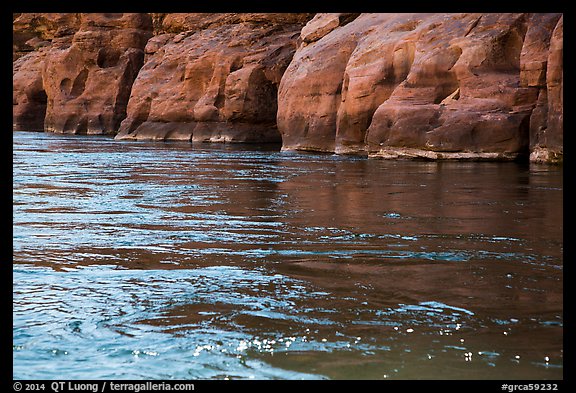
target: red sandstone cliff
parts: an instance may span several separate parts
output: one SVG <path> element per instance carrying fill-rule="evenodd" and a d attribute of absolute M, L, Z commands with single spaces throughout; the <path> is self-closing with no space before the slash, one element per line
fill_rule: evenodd
<path fill-rule="evenodd" d="M 282 140 L 284 149 L 311 150 L 385 158 L 416 157 L 431 159 L 507 159 L 529 154 L 533 162 L 555 162 L 563 159 L 563 19 L 561 14 L 271 14 L 13 14 L 13 129 L 76 133 L 116 134 L 119 139 L 267 142 Z"/>
<path fill-rule="evenodd" d="M 152 33 L 152 18 L 146 14 L 21 14 L 14 22 L 14 61 L 13 72 L 13 129 L 25 129 L 80 134 L 115 134 L 126 115 L 126 109 L 133 82 L 144 60 L 144 48 Z M 33 44 L 36 50 L 29 51 Z"/>
<path fill-rule="evenodd" d="M 135 82 L 128 106 L 127 117 L 122 123 L 117 139 L 136 139 L 251 142 L 281 142 L 280 135 L 276 128 L 277 96 L 277 86 L 296 49 L 296 39 L 309 16 L 297 14 L 171 14 L 163 17 L 162 30 L 166 32 L 149 41 L 146 51 L 148 57 Z"/>
<path fill-rule="evenodd" d="M 42 73 L 48 53 L 53 48 L 64 48 L 70 46 L 74 33 L 78 30 L 80 23 L 80 14 L 68 14 L 48 13 L 46 14 L 14 14 L 13 27 L 13 130 L 21 130 L 40 131 L 44 130 L 44 122 L 46 114 L 47 98 L 43 83 Z"/>
<path fill-rule="evenodd" d="M 79 30 L 74 34 L 70 47 L 51 48 L 44 65 L 42 78 L 48 101 L 44 126 L 47 131 L 71 133 L 106 134 L 115 134 L 126 115 L 126 108 L 132 85 L 144 60 L 144 48 L 148 40 L 152 35 L 152 25 L 150 16 L 146 14 L 82 14 Z"/>
<path fill-rule="evenodd" d="M 283 148 L 369 155 L 383 158 L 416 157 L 435 159 L 506 159 L 529 153 L 529 148 L 543 144 L 550 150 L 562 153 L 562 46 L 561 42 L 562 20 L 560 14 L 364 14 L 349 23 L 326 29 L 318 16 L 302 30 L 314 39 L 302 38 L 303 43 L 297 51 L 281 82 L 279 94 L 278 126 L 283 135 Z M 530 140 L 531 116 L 537 104 L 549 115 L 538 114 L 540 120 L 531 125 L 538 141 Z"/>

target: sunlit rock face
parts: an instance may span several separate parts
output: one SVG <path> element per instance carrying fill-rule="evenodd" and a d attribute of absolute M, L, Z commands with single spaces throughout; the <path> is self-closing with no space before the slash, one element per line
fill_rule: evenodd
<path fill-rule="evenodd" d="M 323 18 L 332 22 L 319 23 L 319 15 L 303 29 L 302 43 L 282 78 L 279 94 L 278 126 L 283 138 L 283 148 L 289 150 L 313 150 L 387 158 L 462 159 L 511 159 L 529 154 L 531 146 L 543 145 L 530 139 L 532 134 L 545 141 L 549 149 L 562 152 L 561 130 L 562 126 L 562 23 L 561 14 L 363 14 L 352 20 L 348 19 L 337 25 L 335 16 Z M 532 119 L 534 113 L 540 120 Z"/>
<path fill-rule="evenodd" d="M 144 60 L 144 48 L 148 40 L 152 35 L 152 21 L 148 14 L 90 14 L 81 14 L 80 28 L 74 35 L 70 46 L 52 47 L 45 61 L 42 77 L 48 100 L 44 127 L 46 131 L 80 134 L 115 134 L 124 118 L 132 84 Z"/>
<path fill-rule="evenodd" d="M 47 98 L 43 83 L 42 72 L 48 54 L 51 48 L 61 48 L 70 46 L 73 36 L 80 26 L 80 14 L 64 13 L 26 13 L 22 14 L 13 14 L 13 130 L 43 131 L 47 104 Z"/>
<path fill-rule="evenodd" d="M 128 106 L 127 117 L 122 124 L 117 139 L 183 140 L 221 142 L 281 142 L 280 135 L 276 128 L 277 90 L 281 78 L 293 55 L 301 28 L 311 16 L 304 14 L 169 14 L 164 17 L 162 27 L 165 32 L 151 40 L 146 47 L 147 61 L 135 81 Z"/>
<path fill-rule="evenodd" d="M 110 134 L 119 139 L 172 140 L 226 142 L 282 142 L 284 150 L 311 150 L 394 159 L 403 158 L 477 160 L 509 160 L 527 156 L 534 162 L 562 162 L 563 152 L 563 16 L 558 13 L 461 13 L 457 14 L 259 13 L 89 13 L 13 14 L 13 129 L 82 134 Z"/>

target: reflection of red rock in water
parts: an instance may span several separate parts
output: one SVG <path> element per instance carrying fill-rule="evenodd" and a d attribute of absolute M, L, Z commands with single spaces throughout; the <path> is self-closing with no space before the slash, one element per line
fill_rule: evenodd
<path fill-rule="evenodd" d="M 384 158 L 464 159 L 509 159 L 530 154 L 534 162 L 562 161 L 563 148 L 563 14 L 357 14 L 345 13 L 313 14 L 187 14 L 14 14 L 13 128 L 73 133 L 116 134 L 118 139 L 184 140 L 188 141 L 283 142 L 283 149 L 324 151 Z"/>

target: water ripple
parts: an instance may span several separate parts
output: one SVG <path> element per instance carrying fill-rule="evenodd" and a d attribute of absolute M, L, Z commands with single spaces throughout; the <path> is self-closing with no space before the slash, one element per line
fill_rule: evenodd
<path fill-rule="evenodd" d="M 382 161 L 323 154 L 279 152 L 279 147 L 136 142 L 126 143 L 103 137 L 14 132 L 13 143 L 13 376 L 17 379 L 249 379 L 555 379 L 563 377 L 563 260 L 562 171 L 554 168 L 530 168 L 514 163 L 453 163 Z"/>

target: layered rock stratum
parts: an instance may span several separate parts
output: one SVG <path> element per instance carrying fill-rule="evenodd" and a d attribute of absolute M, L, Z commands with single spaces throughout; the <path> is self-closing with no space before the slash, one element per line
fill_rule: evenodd
<path fill-rule="evenodd" d="M 563 152 L 563 16 L 559 13 L 357 14 L 353 13 L 301 14 L 222 13 L 218 14 L 119 14 L 13 14 L 13 129 L 81 134 L 112 134 L 118 139 L 175 140 L 211 142 L 282 142 L 283 150 L 308 150 L 386 158 L 505 160 L 528 157 L 535 162 L 562 162 Z"/>

